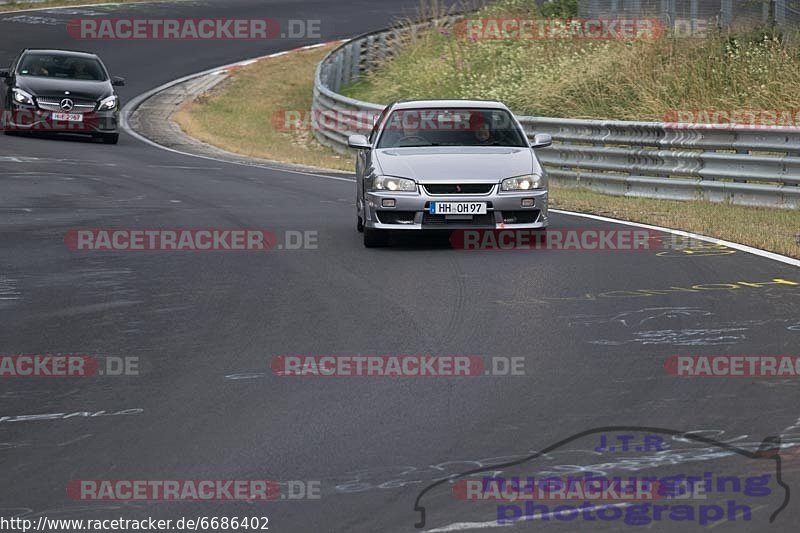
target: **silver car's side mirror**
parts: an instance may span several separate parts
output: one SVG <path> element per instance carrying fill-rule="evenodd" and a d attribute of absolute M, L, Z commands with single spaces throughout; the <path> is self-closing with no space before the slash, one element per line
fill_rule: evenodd
<path fill-rule="evenodd" d="M 352 148 L 359 149 L 370 149 L 371 146 L 366 136 L 357 134 L 349 136 L 348 141 L 348 146 Z"/>
<path fill-rule="evenodd" d="M 536 149 L 539 148 L 543 148 L 548 147 L 552 145 L 552 137 L 550 134 L 546 134 L 542 133 L 543 134 L 536 134 L 532 143 L 532 148 Z"/>

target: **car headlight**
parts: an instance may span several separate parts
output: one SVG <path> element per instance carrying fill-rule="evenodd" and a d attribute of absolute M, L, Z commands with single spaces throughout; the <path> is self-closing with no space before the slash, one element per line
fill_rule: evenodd
<path fill-rule="evenodd" d="M 12 91 L 13 97 L 14 102 L 21 104 L 34 105 L 33 96 L 27 92 L 23 90 L 15 87 Z"/>
<path fill-rule="evenodd" d="M 503 180 L 501 184 L 501 191 L 521 191 L 534 189 L 538 189 L 542 187 L 542 176 L 537 174 L 530 174 L 532 175 L 527 175 L 510 178 Z"/>
<path fill-rule="evenodd" d="M 99 105 L 98 110 L 102 111 L 105 110 L 112 110 L 116 108 L 118 104 L 118 98 L 115 94 L 102 100 Z"/>
<path fill-rule="evenodd" d="M 402 192 L 416 192 L 416 182 L 410 179 L 379 175 L 374 177 L 370 191 L 377 191 Z"/>

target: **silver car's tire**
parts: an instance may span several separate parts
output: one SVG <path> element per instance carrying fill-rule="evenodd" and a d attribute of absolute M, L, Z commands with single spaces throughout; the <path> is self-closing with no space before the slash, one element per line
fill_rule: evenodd
<path fill-rule="evenodd" d="M 369 228 L 365 227 L 363 234 L 363 242 L 365 247 L 369 248 L 386 246 L 388 243 L 388 231 Z"/>
<path fill-rule="evenodd" d="M 363 233 L 364 231 L 364 227 L 363 222 L 360 216 L 358 216 L 357 219 L 357 230 L 359 233 Z"/>

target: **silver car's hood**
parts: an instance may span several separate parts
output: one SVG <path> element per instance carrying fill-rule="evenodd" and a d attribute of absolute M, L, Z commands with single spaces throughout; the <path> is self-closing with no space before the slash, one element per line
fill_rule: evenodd
<path fill-rule="evenodd" d="M 375 150 L 376 169 L 380 174 L 414 179 L 421 183 L 496 182 L 504 178 L 523 175 L 541 171 L 538 163 L 530 148 L 504 147 L 422 147 L 420 148 L 401 148 L 381 149 Z"/>

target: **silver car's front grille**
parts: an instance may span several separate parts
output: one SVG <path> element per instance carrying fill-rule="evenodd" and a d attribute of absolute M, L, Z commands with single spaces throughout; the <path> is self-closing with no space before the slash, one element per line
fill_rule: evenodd
<path fill-rule="evenodd" d="M 36 101 L 40 108 L 50 111 L 59 112 L 84 113 L 90 112 L 94 110 L 96 106 L 96 102 L 90 100 L 80 99 L 70 99 L 74 106 L 70 109 L 66 109 L 61 105 L 65 98 L 36 97 Z"/>
<path fill-rule="evenodd" d="M 426 191 L 430 195 L 450 195 L 463 194 L 482 195 L 490 193 L 495 185 L 491 183 L 463 183 L 461 184 L 427 184 L 423 185 Z"/>

